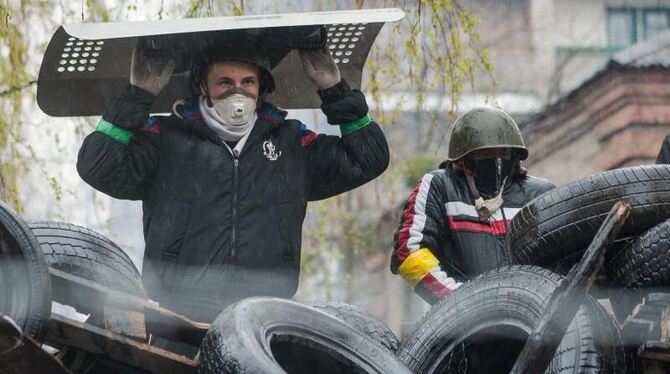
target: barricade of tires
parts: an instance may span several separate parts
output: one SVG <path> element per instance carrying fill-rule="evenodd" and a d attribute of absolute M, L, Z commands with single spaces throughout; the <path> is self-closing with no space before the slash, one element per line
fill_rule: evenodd
<path fill-rule="evenodd" d="M 406 338 L 398 350 L 397 357 L 415 373 L 509 373 L 539 317 L 562 276 L 536 266 L 511 266 L 497 269 L 483 274 L 463 285 L 444 300 L 433 307 L 418 325 L 417 329 Z M 546 373 L 625 373 L 626 361 L 618 328 L 596 300 L 588 298 L 568 328 Z"/>
<path fill-rule="evenodd" d="M 667 289 L 670 284 L 670 177 L 670 165 L 649 165 L 611 170 L 574 181 L 545 193 L 527 204 L 513 219 L 510 226 L 510 255 L 512 263 L 538 265 L 565 273 L 578 261 L 613 204 L 620 199 L 631 204 L 631 213 L 622 230 L 619 239 L 608 252 L 604 272 L 611 287 L 611 303 L 618 320 L 622 321 L 649 290 Z"/>
<path fill-rule="evenodd" d="M 517 264 L 530 264 L 551 267 L 569 257 L 578 259 L 591 241 L 607 214 L 616 201 L 623 200 L 631 205 L 630 215 L 620 234 L 621 239 L 636 237 L 656 225 L 670 218 L 670 166 L 662 165 L 648 165 L 607 171 L 574 181 L 544 193 L 527 204 L 512 220 L 510 227 L 511 261 Z"/>
<path fill-rule="evenodd" d="M 198 371 L 204 373 L 281 373 L 287 371 L 293 373 L 407 373 L 411 372 L 393 355 L 399 343 L 392 331 L 382 322 L 355 306 L 343 303 L 323 302 L 307 304 L 272 298 L 251 298 L 239 302 L 225 309 L 214 323 L 203 341 L 198 359 Z M 146 297 L 139 272 L 125 252 L 108 238 L 87 228 L 63 222 L 36 222 L 27 224 L 10 208 L 0 201 L 0 312 L 10 317 L 23 332 L 38 342 L 43 342 L 52 304 L 49 267 L 80 277 L 135 296 Z M 73 372 L 93 372 L 106 367 L 105 357 L 66 347 L 58 347 L 62 363 Z M 88 323 L 104 328 L 104 316 L 93 314 L 87 319 Z M 69 295 L 73 305 L 82 304 L 77 295 Z"/>
<path fill-rule="evenodd" d="M 303 304 L 294 301 L 261 297 L 242 300 L 223 310 L 203 339 L 197 361 L 199 373 L 354 373 L 460 373 L 507 372 L 512 366 L 525 341 L 562 277 L 554 271 L 566 272 L 578 260 L 614 203 L 622 199 L 631 205 L 630 217 L 622 230 L 619 242 L 609 253 L 605 269 L 610 283 L 618 288 L 613 291 L 613 307 L 620 318 L 630 311 L 648 289 L 667 286 L 670 280 L 670 167 L 659 165 L 612 170 L 575 181 L 541 195 L 525 206 L 510 223 L 510 258 L 513 265 L 485 273 L 468 282 L 430 310 L 412 333 L 401 344 L 386 325 L 352 305 L 331 302 Z M 39 342 L 43 338 L 51 306 L 48 266 L 145 298 L 139 272 L 124 252 L 110 240 L 95 232 L 75 225 L 53 222 L 24 223 L 10 208 L 0 202 L 0 311 L 14 319 L 22 330 Z M 635 365 L 624 351 L 618 325 L 597 301 L 589 297 L 571 323 L 547 371 L 551 373 L 621 373 Z M 73 361 L 94 369 L 95 360 L 79 351 Z M 99 323 L 101 316 L 91 316 L 90 323 Z"/>
<path fill-rule="evenodd" d="M 670 285 L 670 166 L 651 165 L 606 171 L 567 184 L 547 192 L 527 204 L 511 221 L 509 237 L 510 262 L 517 265 L 500 268 L 481 275 L 463 285 L 445 300 L 434 306 L 399 348 L 397 357 L 413 371 L 420 373 L 470 373 L 509 372 L 545 305 L 561 278 L 579 260 L 615 202 L 622 200 L 631 205 L 631 213 L 617 240 L 608 253 L 604 270 L 611 289 L 611 302 L 619 320 L 623 319 L 643 297 L 645 291 Z M 636 359 L 624 348 L 618 324 L 597 301 L 589 297 L 569 326 L 546 373 L 631 373 L 637 365 Z"/>

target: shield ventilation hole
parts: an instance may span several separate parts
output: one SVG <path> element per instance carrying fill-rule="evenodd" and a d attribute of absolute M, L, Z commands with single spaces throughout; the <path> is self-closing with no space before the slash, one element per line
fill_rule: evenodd
<path fill-rule="evenodd" d="M 353 54 L 358 42 L 366 27 L 366 23 L 362 23 L 358 24 L 333 24 L 328 27 L 328 48 L 336 64 L 346 64 L 350 62 L 350 58 Z"/>
<path fill-rule="evenodd" d="M 62 49 L 59 61 L 56 67 L 56 71 L 60 73 L 87 72 L 94 72 L 103 48 L 104 41 L 100 40 L 80 40 L 73 37 L 69 37 Z"/>

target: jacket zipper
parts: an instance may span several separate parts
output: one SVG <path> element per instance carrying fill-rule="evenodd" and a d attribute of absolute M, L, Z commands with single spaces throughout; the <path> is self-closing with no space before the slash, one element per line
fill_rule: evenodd
<path fill-rule="evenodd" d="M 237 155 L 233 152 L 234 162 L 234 170 L 233 201 L 233 218 L 231 251 L 231 257 L 236 259 L 237 245 L 238 213 L 238 179 L 239 159 Z"/>
<path fill-rule="evenodd" d="M 239 166 L 239 153 L 235 150 L 230 148 L 226 143 L 222 141 L 223 147 L 228 150 L 233 158 L 234 163 L 233 178 L 233 214 L 231 238 L 231 253 L 230 251 L 231 258 L 235 259 L 237 252 L 237 243 L 238 215 L 238 204 Z"/>

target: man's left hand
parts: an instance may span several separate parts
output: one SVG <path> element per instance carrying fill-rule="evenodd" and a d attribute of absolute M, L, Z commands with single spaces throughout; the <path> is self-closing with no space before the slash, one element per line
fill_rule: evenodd
<path fill-rule="evenodd" d="M 303 68 L 306 74 L 319 90 L 325 90 L 335 85 L 340 82 L 341 78 L 340 72 L 329 51 L 326 45 L 324 48 L 316 50 L 299 50 L 299 54 L 302 62 Z"/>

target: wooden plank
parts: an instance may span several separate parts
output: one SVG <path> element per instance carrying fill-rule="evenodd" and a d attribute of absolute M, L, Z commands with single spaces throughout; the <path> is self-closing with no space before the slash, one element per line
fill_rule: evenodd
<path fill-rule="evenodd" d="M 126 310 L 143 312 L 145 316 L 146 332 L 172 340 L 184 342 L 195 346 L 199 346 L 210 325 L 206 323 L 195 322 L 183 316 L 151 303 L 146 299 L 114 290 L 104 286 L 50 267 L 53 299 L 64 304 L 71 305 L 80 312 L 89 313 L 94 310 L 103 312 L 106 305 Z"/>
<path fill-rule="evenodd" d="M 638 354 L 640 358 L 656 360 L 661 361 L 670 362 L 670 342 L 654 341 L 648 341 L 638 348 Z"/>
<path fill-rule="evenodd" d="M 29 337 L 24 335 L 14 322 L 6 316 L 1 316 L 0 321 L 0 373 L 7 374 L 25 374 L 38 373 L 49 374 L 65 374 L 70 373 L 56 358 L 43 350 L 39 344 Z"/>
<path fill-rule="evenodd" d="M 125 310 L 112 306 L 105 306 L 105 328 L 109 331 L 140 340 L 146 340 L 147 338 L 145 323 L 145 317 L 142 312 Z"/>
<path fill-rule="evenodd" d="M 670 294 L 666 293 L 649 293 L 633 310 L 622 324 L 621 330 L 621 334 L 625 344 L 632 345 L 641 345 L 650 340 L 670 341 Z"/>
<path fill-rule="evenodd" d="M 649 292 L 645 298 L 645 303 L 648 304 L 656 304 L 666 306 L 670 306 L 670 293 L 664 292 Z"/>
<path fill-rule="evenodd" d="M 669 342 L 670 340 L 670 307 L 666 306 L 661 314 L 660 325 L 661 333 L 660 340 L 663 342 Z"/>
<path fill-rule="evenodd" d="M 670 366 L 668 363 L 662 361 L 650 359 L 639 359 L 641 365 L 640 367 L 641 371 L 637 371 L 644 374 L 666 374 L 669 372 Z"/>
<path fill-rule="evenodd" d="M 121 362 L 132 367 L 147 370 L 153 373 L 190 374 L 196 372 L 195 361 L 185 356 L 180 355 L 110 332 L 88 324 L 82 323 L 54 314 L 49 321 L 48 331 L 45 343 L 54 346 L 66 346 L 97 354 L 102 354 L 113 360 Z"/>
<path fill-rule="evenodd" d="M 612 208 L 580 261 L 560 283 L 550 298 L 548 303 L 544 310 L 540 319 L 532 331 L 511 372 L 515 374 L 522 374 L 541 373 L 546 371 L 566 330 L 583 302 L 604 261 L 604 255 L 617 235 L 629 214 L 630 205 L 622 202 L 617 202 Z"/>
<path fill-rule="evenodd" d="M 22 337 L 23 335 L 21 330 L 11 318 L 7 316 L 0 314 L 0 355 L 6 352 L 8 352 L 18 347 L 21 343 Z"/>

